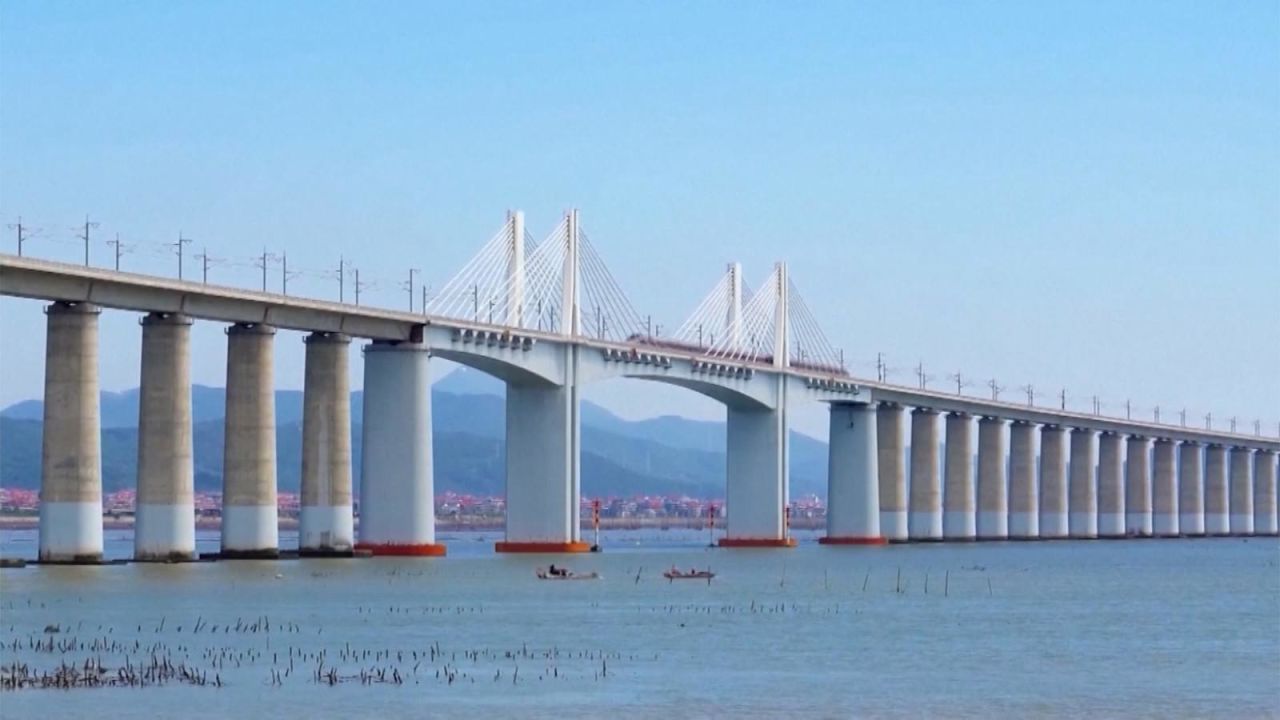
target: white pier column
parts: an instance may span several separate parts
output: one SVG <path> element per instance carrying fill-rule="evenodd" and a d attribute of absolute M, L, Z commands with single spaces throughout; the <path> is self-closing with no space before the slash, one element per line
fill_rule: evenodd
<path fill-rule="evenodd" d="M 190 367 L 190 319 L 180 314 L 152 313 L 142 319 L 142 342 L 139 407 L 136 513 L 134 540 L 134 559 L 138 561 L 185 561 L 196 559 L 195 535 Z"/>
<path fill-rule="evenodd" d="M 1253 531 L 1255 535 L 1275 536 L 1280 530 L 1280 520 L 1277 516 L 1277 453 L 1267 450 L 1259 450 L 1255 453 L 1254 464 L 1254 478 L 1253 497 L 1254 519 Z"/>
<path fill-rule="evenodd" d="M 917 408 L 912 412 L 909 514 L 909 539 L 915 541 L 934 541 L 943 539 L 943 528 L 938 453 L 938 412 L 927 408 Z"/>
<path fill-rule="evenodd" d="M 1096 464 L 1095 431 L 1087 428 L 1075 428 L 1071 433 L 1069 489 L 1069 536 L 1078 539 L 1092 539 L 1097 537 L 1097 518 L 1098 510 L 1096 486 Z"/>
<path fill-rule="evenodd" d="M 777 409 L 767 410 L 729 407 L 727 413 L 726 504 L 727 520 L 726 535 L 718 541 L 721 547 L 791 547 L 797 543 L 789 535 L 786 516 L 788 484 L 788 428 L 784 399 Z"/>
<path fill-rule="evenodd" d="M 544 553 L 587 552 L 591 545 L 581 541 L 575 511 L 578 504 L 579 446 L 579 404 L 577 386 L 523 385 L 508 383 L 506 395 L 506 506 L 505 539 L 496 544 L 495 551 Z"/>
<path fill-rule="evenodd" d="M 881 534 L 879 500 L 877 422 L 877 410 L 870 405 L 862 403 L 831 403 L 830 408 L 827 534 L 818 541 L 823 544 L 847 545 L 854 544 L 883 544 L 887 541 Z"/>
<path fill-rule="evenodd" d="M 1184 536 L 1203 536 L 1205 531 L 1204 522 L 1203 487 L 1203 447 L 1199 442 L 1183 441 L 1179 448 L 1179 501 L 1179 533 Z"/>
<path fill-rule="evenodd" d="M 973 476 L 973 464 L 971 436 L 972 423 L 970 415 L 959 413 L 949 413 L 946 419 L 946 450 L 943 524 L 944 528 L 944 538 L 948 540 L 973 540 L 976 536 L 976 515 Z"/>
<path fill-rule="evenodd" d="M 100 443 L 100 412 L 98 362 L 98 307 L 88 303 L 73 304 L 58 302 L 46 307 L 47 329 L 43 414 L 42 457 L 39 515 L 39 561 L 47 563 L 99 563 L 103 558 L 102 486 Z M 21 343 L 21 338 L 6 338 L 7 343 Z"/>
<path fill-rule="evenodd" d="M 1229 452 L 1230 462 L 1229 521 L 1228 532 L 1233 535 L 1249 536 L 1254 534 L 1255 529 L 1254 525 L 1253 488 L 1252 468 L 1254 463 L 1252 450 L 1244 447 L 1233 447 Z"/>
<path fill-rule="evenodd" d="M 1128 536 L 1149 537 L 1153 534 L 1152 521 L 1152 496 L 1150 470 L 1150 458 L 1151 444 L 1148 439 L 1137 436 L 1131 436 L 1127 439 L 1125 482 L 1125 529 Z"/>
<path fill-rule="evenodd" d="M 1153 502 L 1153 535 L 1157 537 L 1176 537 L 1180 535 L 1178 493 L 1176 475 L 1176 450 L 1173 442 L 1166 439 L 1157 439 L 1154 443 L 1152 477 L 1151 481 Z"/>
<path fill-rule="evenodd" d="M 354 546 L 354 523 L 353 519 L 349 371 L 350 338 L 339 333 L 313 332 L 305 338 L 304 399 L 299 554 L 306 556 L 350 555 Z"/>
<path fill-rule="evenodd" d="M 376 341 L 364 346 L 364 381 L 360 501 L 360 519 L 357 549 L 370 551 L 374 555 L 441 556 L 447 552 L 445 546 L 436 542 L 435 529 L 429 361 L 429 351 L 420 343 Z"/>
<path fill-rule="evenodd" d="M 1227 449 L 1221 445 L 1213 444 L 1208 446 L 1205 452 L 1204 485 L 1204 534 L 1214 536 L 1222 536 L 1230 533 L 1227 464 Z"/>
<path fill-rule="evenodd" d="M 1063 427 L 1046 425 L 1041 427 L 1040 474 L 1040 514 L 1039 521 L 1041 538 L 1054 539 L 1067 537 L 1069 529 L 1068 516 L 1068 498 L 1066 458 L 1066 431 Z"/>
<path fill-rule="evenodd" d="M 908 539 L 908 514 L 904 432 L 903 423 L 905 412 L 902 406 L 894 403 L 881 403 L 877 411 L 878 465 L 881 534 L 891 542 L 901 542 Z"/>
<path fill-rule="evenodd" d="M 273 376 L 273 349 L 274 327 L 258 324 L 236 324 L 227 329 L 228 339 L 221 554 L 222 558 L 278 558 L 278 533 L 275 418 Z"/>
<path fill-rule="evenodd" d="M 1099 537 L 1117 538 L 1124 537 L 1126 530 L 1125 501 L 1123 475 L 1123 461 L 1120 436 L 1111 431 L 1100 434 L 1098 458 L 1098 500 L 1097 533 Z"/>
<path fill-rule="evenodd" d="M 1035 434 L 1036 425 L 1023 421 L 1014 421 L 1010 426 L 1009 499 L 1009 512 L 1008 529 L 1010 539 L 1038 539 L 1040 535 L 1039 528 L 1039 495 L 1036 475 Z"/>
<path fill-rule="evenodd" d="M 984 417 L 979 421 L 977 538 L 985 540 L 1006 539 L 1009 534 L 1008 493 L 1006 485 L 1005 422 L 998 417 Z"/>

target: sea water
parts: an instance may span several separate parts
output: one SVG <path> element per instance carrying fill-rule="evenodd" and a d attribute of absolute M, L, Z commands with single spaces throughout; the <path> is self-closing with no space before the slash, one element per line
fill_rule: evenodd
<path fill-rule="evenodd" d="M 825 547 L 806 533 L 795 550 L 708 549 L 706 534 L 687 531 L 606 532 L 602 553 L 577 556 L 495 556 L 492 533 L 443 534 L 449 558 L 231 561 L 170 565 L 38 566 L 0 571 L 0 665 L 52 671 L 61 663 L 99 662 L 108 669 L 146 665 L 154 656 L 204 672 L 211 684 L 0 691 L 2 717 L 523 717 L 1014 717 L 1280 717 L 1280 546 L 1275 539 L 1085 541 Z M 6 531 L 0 535 L 0 554 L 34 557 L 34 531 Z M 551 562 L 603 576 L 591 581 L 541 581 L 534 570 Z M 713 581 L 667 581 L 661 572 L 673 566 L 714 570 Z M 107 555 L 128 558 L 132 541 L 127 531 L 107 531 Z M 200 550 L 216 551 L 217 533 L 200 532 Z"/>

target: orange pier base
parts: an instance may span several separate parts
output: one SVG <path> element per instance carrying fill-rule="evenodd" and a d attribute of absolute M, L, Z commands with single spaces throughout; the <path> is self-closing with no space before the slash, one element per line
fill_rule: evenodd
<path fill-rule="evenodd" d="M 718 546 L 728 548 L 778 548 L 795 547 L 797 543 L 794 538 L 727 538 L 728 537 L 719 539 Z"/>
<path fill-rule="evenodd" d="M 562 553 L 586 553 L 590 551 L 591 545 L 585 542 L 527 541 L 500 541 L 495 544 L 495 551 L 499 553 L 539 553 L 543 554 Z"/>
<path fill-rule="evenodd" d="M 883 537 L 832 537 L 828 536 L 819 538 L 818 543 L 826 545 L 884 545 L 888 544 L 888 540 Z"/>
<path fill-rule="evenodd" d="M 355 547 L 356 551 L 365 552 L 374 556 L 405 556 L 428 557 L 442 557 L 446 555 L 446 546 L 442 544 L 411 544 L 387 543 L 383 544 L 363 543 L 357 543 Z"/>

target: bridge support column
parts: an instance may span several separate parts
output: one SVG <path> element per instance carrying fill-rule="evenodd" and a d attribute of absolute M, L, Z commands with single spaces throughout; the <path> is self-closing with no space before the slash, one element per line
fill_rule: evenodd
<path fill-rule="evenodd" d="M 1252 456 L 1254 452 L 1247 448 L 1235 447 L 1230 452 L 1229 523 L 1228 532 L 1233 535 L 1249 536 L 1254 534 L 1254 505 L 1252 469 L 1254 462 Z"/>
<path fill-rule="evenodd" d="M 1068 497 L 1066 477 L 1066 433 L 1063 427 L 1045 425 L 1041 430 L 1040 473 L 1040 537 L 1047 539 L 1064 538 L 1068 536 Z"/>
<path fill-rule="evenodd" d="M 1228 484 L 1227 449 L 1219 444 L 1212 444 L 1205 449 L 1204 488 L 1204 534 L 1214 536 L 1222 536 L 1230 533 Z"/>
<path fill-rule="evenodd" d="M 961 413 L 949 413 L 946 420 L 945 469 L 943 527 L 945 540 L 973 540 L 976 535 L 976 517 L 974 496 L 972 447 L 971 438 L 972 421 L 969 415 Z"/>
<path fill-rule="evenodd" d="M 864 403 L 832 403 L 830 407 L 827 533 L 819 542 L 823 544 L 884 544 L 887 540 L 881 535 L 879 500 L 877 410 Z"/>
<path fill-rule="evenodd" d="M 1280 520 L 1277 516 L 1277 453 L 1266 450 L 1260 450 L 1255 453 L 1254 462 L 1254 483 L 1253 492 L 1254 525 L 1253 530 L 1255 535 L 1275 536 L 1280 530 Z"/>
<path fill-rule="evenodd" d="M 927 408 L 917 408 L 912 412 L 909 517 L 909 539 L 915 541 L 937 541 L 943 538 L 943 523 L 939 474 L 937 423 L 938 412 Z"/>
<path fill-rule="evenodd" d="M 1184 441 L 1179 446 L 1178 481 L 1179 488 L 1178 501 L 1179 533 L 1184 536 L 1201 536 L 1205 535 L 1203 495 L 1203 446 L 1198 442 Z"/>
<path fill-rule="evenodd" d="M 1069 537 L 1081 539 L 1092 539 L 1098 536 L 1098 509 L 1096 483 L 1096 464 L 1095 431 L 1085 428 L 1075 428 L 1071 433 L 1070 453 L 1069 522 Z"/>
<path fill-rule="evenodd" d="M 258 324 L 236 324 L 227 329 L 228 340 L 221 555 L 225 558 L 278 558 L 278 535 L 276 471 L 276 438 L 273 377 L 273 351 L 274 327 Z"/>
<path fill-rule="evenodd" d="M 1038 510 L 1039 504 L 1039 493 L 1036 479 L 1034 425 L 1023 421 L 1015 421 L 1010 425 L 1009 504 L 1008 537 L 1016 539 L 1038 539 L 1040 535 Z"/>
<path fill-rule="evenodd" d="M 1157 537 L 1179 537 L 1178 494 L 1176 476 L 1176 448 L 1171 440 L 1159 439 L 1154 442 L 1152 478 L 1153 514 L 1153 534 Z"/>
<path fill-rule="evenodd" d="M 357 549 L 370 551 L 373 555 L 440 556 L 445 555 L 446 547 L 436 542 L 435 533 L 429 359 L 428 349 L 422 344 L 407 342 L 396 343 L 376 341 L 364 346 L 364 379 L 360 508 L 360 522 Z"/>
<path fill-rule="evenodd" d="M 142 337 L 134 556 L 137 561 L 187 561 L 196 559 L 195 537 L 190 369 L 190 318 L 177 314 L 151 313 L 142 320 Z"/>
<path fill-rule="evenodd" d="M 302 464 L 299 554 L 306 556 L 351 555 L 354 543 L 352 488 L 349 372 L 350 337 L 336 333 L 314 332 L 305 338 L 306 349 L 304 379 Z"/>
<path fill-rule="evenodd" d="M 47 334 L 43 413 L 42 466 L 39 514 L 39 561 L 47 563 L 99 563 L 103 555 L 102 490 L 100 441 L 100 411 L 98 361 L 98 307 L 88 303 L 73 304 L 58 302 L 47 307 Z"/>
<path fill-rule="evenodd" d="M 877 411 L 877 427 L 880 518 L 881 534 L 891 542 L 902 542 L 908 539 L 907 500 L 907 488 L 905 470 L 905 452 L 903 422 L 904 410 L 900 405 L 892 403 L 881 403 Z"/>
<path fill-rule="evenodd" d="M 719 541 L 721 547 L 792 547 L 796 541 L 789 536 L 785 517 L 788 487 L 788 429 L 784 398 L 774 410 L 743 409 L 730 406 L 727 413 L 727 475 L 726 510 L 728 514 L 726 536 Z"/>
<path fill-rule="evenodd" d="M 1117 538 L 1125 536 L 1125 504 L 1123 474 L 1123 458 L 1121 452 L 1121 438 L 1113 432 L 1103 432 L 1099 438 L 1098 465 L 1097 481 L 1098 485 L 1097 499 L 1098 503 L 1097 526 L 1098 537 Z"/>
<path fill-rule="evenodd" d="M 1148 439 L 1136 436 L 1130 436 L 1127 441 L 1126 453 L 1125 488 L 1125 531 L 1128 536 L 1148 537 L 1152 536 L 1152 496 L 1150 470 L 1150 460 L 1151 444 Z"/>
<path fill-rule="evenodd" d="M 984 417 L 979 422 L 977 538 L 984 540 L 1006 539 L 1009 533 L 1008 496 L 1006 485 L 1006 466 L 1004 432 L 1005 423 L 1002 419 L 994 417 Z"/>
<path fill-rule="evenodd" d="M 579 404 L 577 386 L 525 386 L 508 383 L 506 395 L 506 537 L 494 547 L 499 552 L 587 552 L 591 545 L 580 540 L 580 528 L 575 520 L 579 499 Z"/>

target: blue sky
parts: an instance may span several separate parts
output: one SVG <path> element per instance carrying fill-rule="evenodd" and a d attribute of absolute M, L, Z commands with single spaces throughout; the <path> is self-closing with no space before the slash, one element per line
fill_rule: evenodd
<path fill-rule="evenodd" d="M 183 232 L 215 257 L 247 259 L 267 248 L 318 274 L 344 254 L 377 282 L 367 300 L 399 307 L 397 283 L 411 265 L 438 288 L 501 224 L 507 207 L 523 208 L 535 236 L 549 231 L 565 207 L 581 207 L 584 226 L 639 310 L 674 328 L 697 303 L 729 260 L 740 260 L 755 283 L 781 258 L 825 329 L 860 374 L 871 376 L 877 351 L 907 380 L 918 361 L 942 383 L 950 373 L 1067 393 L 1083 409 L 1095 393 L 1109 409 L 1187 406 L 1195 416 L 1280 419 L 1280 3 L 1267 2 L 584 3 L 42 3 L 11 0 L 0 5 L 0 219 L 41 227 L 30 254 L 72 260 L 81 257 L 71 227 L 90 213 L 97 222 L 94 262 L 109 265 L 111 237 L 136 245 L 124 267 L 172 274 L 175 262 L 149 251 Z M 0 299 L 0 405 L 38 395 L 43 371 L 43 316 L 36 302 Z M 719 408 L 686 392 L 622 383 L 596 388 L 591 395 L 629 417 L 674 413 L 714 417 Z M 137 385 L 137 316 L 105 314 L 102 385 L 111 390 Z M 222 384 L 225 354 L 221 328 L 202 323 L 196 330 L 195 381 Z M 278 385 L 301 387 L 302 343 L 282 333 L 277 352 Z M 312 273 L 290 281 L 294 293 L 331 297 L 335 283 Z M 254 286 L 253 269 L 223 264 L 213 270 L 216 281 Z M 801 424 L 820 433 L 821 414 L 805 411 Z M 12 230 L 5 229 L 0 248 L 13 252 Z"/>

